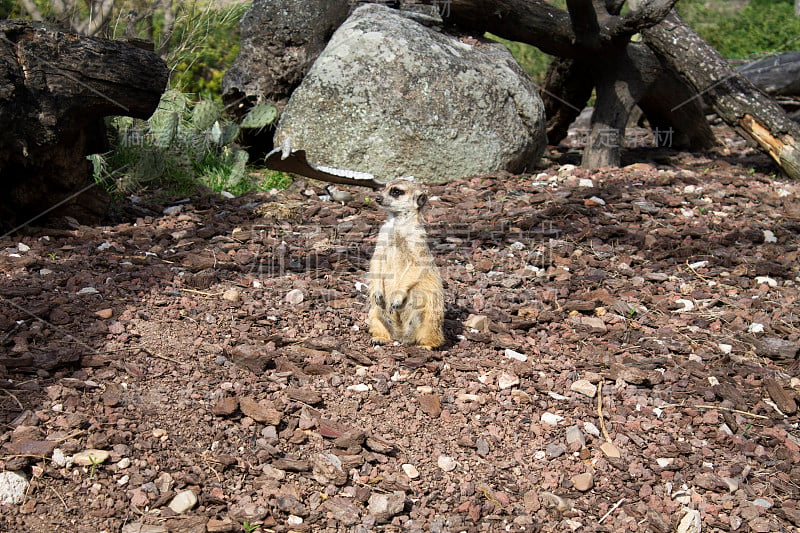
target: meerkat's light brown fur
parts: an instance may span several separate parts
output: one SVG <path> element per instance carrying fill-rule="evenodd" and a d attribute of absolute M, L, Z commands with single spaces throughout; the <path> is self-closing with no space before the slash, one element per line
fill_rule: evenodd
<path fill-rule="evenodd" d="M 426 241 L 427 237 L 420 212 L 427 201 L 427 194 L 419 184 L 408 179 L 396 179 L 387 184 L 377 199 L 379 204 L 388 211 L 388 218 L 380 230 L 375 250 L 370 263 L 369 282 L 370 308 L 368 318 L 370 335 L 374 344 L 383 344 L 396 340 L 408 345 L 415 344 L 427 349 L 432 349 L 440 346 L 444 343 L 443 328 L 444 305 L 442 281 Z"/>

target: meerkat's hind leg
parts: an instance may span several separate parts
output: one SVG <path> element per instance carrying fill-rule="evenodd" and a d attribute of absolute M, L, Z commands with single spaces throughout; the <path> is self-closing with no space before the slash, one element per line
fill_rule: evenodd
<path fill-rule="evenodd" d="M 371 306 L 368 315 L 369 330 L 372 344 L 380 345 L 390 343 L 392 340 L 391 334 L 382 320 L 380 309 L 375 306 Z"/>
<path fill-rule="evenodd" d="M 420 332 L 420 335 L 418 335 L 417 344 L 421 347 L 428 350 L 432 350 L 438 348 L 444 344 L 444 339 L 443 335 L 441 331 L 431 331 L 429 332 Z"/>
<path fill-rule="evenodd" d="M 424 309 L 419 312 L 417 318 L 419 322 L 419 326 L 416 330 L 416 343 L 422 347 L 430 350 L 439 347 L 444 344 L 443 325 L 443 302 L 439 300 L 428 301 Z"/>
<path fill-rule="evenodd" d="M 409 345 L 418 344 L 418 338 L 419 328 L 421 327 L 423 315 L 422 311 L 414 309 L 406 309 L 401 317 L 402 337 L 402 343 L 405 345 Z"/>

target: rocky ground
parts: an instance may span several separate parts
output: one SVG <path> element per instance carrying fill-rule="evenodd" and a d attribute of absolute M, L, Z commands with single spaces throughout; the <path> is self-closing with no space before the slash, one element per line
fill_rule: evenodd
<path fill-rule="evenodd" d="M 227 200 L 207 195 L 161 206 L 140 197 L 123 209 L 123 222 L 106 226 L 31 230 L 0 239 L 0 446 L 0 530 L 6 532 L 459 531 L 796 531 L 800 524 L 800 379 L 798 375 L 800 184 L 775 176 L 769 161 L 722 131 L 723 147 L 710 154 L 634 151 L 628 157 L 652 161 L 601 172 L 574 168 L 575 152 L 562 146 L 549 167 L 526 176 L 485 176 L 431 188 L 428 234 L 447 289 L 446 346 L 432 353 L 404 346 L 371 347 L 366 329 L 365 270 L 383 214 L 361 190 L 345 205 L 325 200 L 322 187 L 298 181 L 290 190 Z"/>

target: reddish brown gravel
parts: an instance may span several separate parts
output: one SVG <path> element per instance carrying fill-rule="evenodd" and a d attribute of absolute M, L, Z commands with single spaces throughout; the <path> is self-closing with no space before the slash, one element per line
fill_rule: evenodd
<path fill-rule="evenodd" d="M 705 531 L 796 531 L 800 526 L 800 434 L 798 415 L 800 184 L 773 175 L 768 161 L 722 130 L 723 147 L 710 154 L 641 151 L 651 162 L 595 172 L 570 166 L 574 154 L 563 147 L 557 163 L 526 176 L 482 176 L 432 188 L 428 220 L 430 242 L 445 281 L 447 346 L 431 353 L 410 346 L 371 347 L 365 328 L 365 270 L 383 214 L 359 189 L 348 205 L 322 200 L 323 187 L 298 181 L 289 190 L 226 200 L 208 194 L 160 206 L 143 199 L 126 206 L 117 225 L 34 230 L 0 239 L 0 416 L 0 502 L 0 532 L 221 532 L 259 526 L 261 531 L 554 531 L 690 531 L 694 520 Z M 11 472 L 20 473 L 29 484 L 14 503 Z"/>

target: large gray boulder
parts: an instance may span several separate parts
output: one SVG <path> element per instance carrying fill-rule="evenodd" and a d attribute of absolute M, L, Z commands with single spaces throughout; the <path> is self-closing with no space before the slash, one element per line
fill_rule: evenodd
<path fill-rule="evenodd" d="M 223 99 L 244 113 L 255 101 L 263 99 L 275 103 L 280 107 L 299 84 L 333 33 L 347 17 L 351 9 L 351 0 L 254 0 L 240 23 L 241 40 L 239 54 L 231 67 L 223 76 Z"/>
<path fill-rule="evenodd" d="M 505 47 L 500 44 L 468 42 L 443 34 L 384 6 L 369 3 L 356 9 L 333 36 L 287 104 L 277 127 L 274 142 L 279 147 L 289 136 L 293 147 L 306 150 L 309 160 L 317 164 L 373 173 L 380 181 L 407 174 L 428 182 L 444 182 L 461 177 L 502 170 L 516 173 L 532 167 L 542 154 L 546 141 L 543 104 L 534 86 Z"/>

